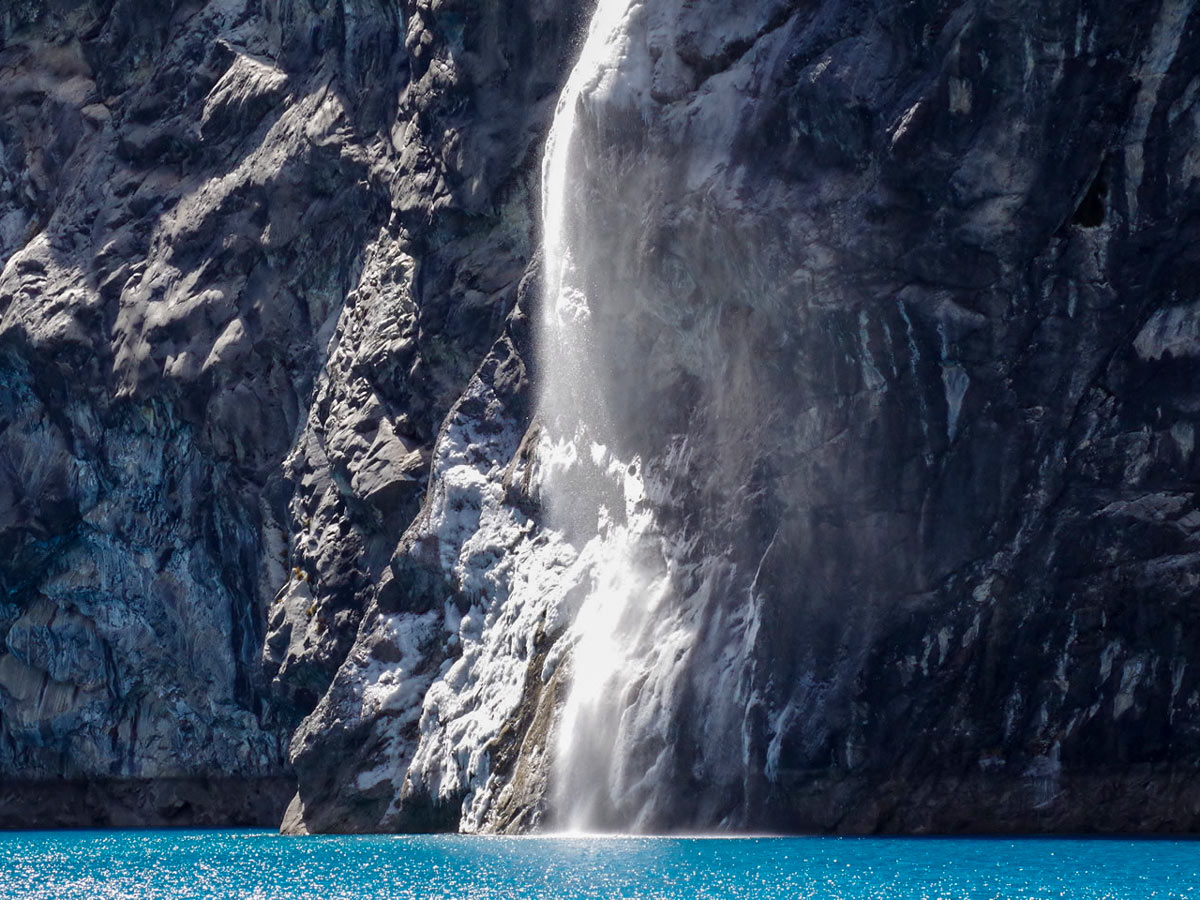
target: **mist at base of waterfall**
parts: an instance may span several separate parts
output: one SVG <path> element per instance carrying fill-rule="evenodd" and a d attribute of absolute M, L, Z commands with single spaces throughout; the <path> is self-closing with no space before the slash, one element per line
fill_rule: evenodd
<path fill-rule="evenodd" d="M 578 553 L 552 607 L 566 610 L 571 622 L 552 655 L 566 661 L 569 685 L 554 728 L 548 824 L 575 830 L 649 832 L 679 820 L 732 826 L 745 817 L 748 728 L 743 720 L 752 711 L 748 652 L 757 629 L 755 599 L 730 586 L 727 561 L 695 552 L 698 536 L 668 521 L 692 454 L 677 425 L 687 414 L 676 378 L 656 368 L 656 354 L 644 345 L 648 323 L 662 311 L 657 282 L 645 277 L 638 230 L 616 227 L 604 207 L 636 196 L 643 189 L 600 137 L 636 108 L 653 79 L 645 54 L 634 46 L 646 40 L 646 10 L 628 0 L 601 0 L 595 9 L 580 56 L 561 94 L 543 158 L 543 295 L 538 317 L 539 401 L 538 483 L 546 514 L 544 525 Z M 680 786 L 700 780 L 713 789 L 701 796 L 680 797 Z M 739 599 L 735 612 L 718 612 L 712 599 L 720 594 Z M 530 582 L 547 581 L 535 572 Z"/>

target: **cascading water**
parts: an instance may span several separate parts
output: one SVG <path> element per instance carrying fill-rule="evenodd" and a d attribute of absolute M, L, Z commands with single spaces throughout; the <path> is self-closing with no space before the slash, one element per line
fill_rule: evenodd
<path fill-rule="evenodd" d="M 615 454 L 620 413 L 604 384 L 612 358 L 593 314 L 595 273 L 589 270 L 585 251 L 589 229 L 587 197 L 577 170 L 588 164 L 577 132 L 586 112 L 584 96 L 594 103 L 620 79 L 631 0 L 599 0 L 582 52 L 559 101 L 543 164 L 544 302 L 539 336 L 544 376 L 540 412 L 545 431 L 541 452 L 550 525 L 582 547 L 581 558 L 588 560 L 575 593 L 582 596 L 572 630 L 572 684 L 560 721 L 554 767 L 556 823 L 569 829 L 626 827 L 618 795 L 624 782 L 622 744 L 630 740 L 621 717 L 629 706 L 627 675 L 639 668 L 637 656 L 663 590 L 661 574 L 634 559 L 637 543 L 647 541 L 652 525 L 648 511 L 638 508 L 643 490 L 638 459 L 622 460 Z"/>
<path fill-rule="evenodd" d="M 710 686 L 697 690 L 685 677 L 713 586 L 693 576 L 690 587 L 681 586 L 681 537 L 662 527 L 659 512 L 671 501 L 671 479 L 688 466 L 686 441 L 656 447 L 648 457 L 642 450 L 649 365 L 637 339 L 638 317 L 655 304 L 652 289 L 640 281 L 636 241 L 612 233 L 612 221 L 601 212 L 625 191 L 638 191 L 636 164 L 606 151 L 604 135 L 635 111 L 650 79 L 644 53 L 631 52 L 631 40 L 645 29 L 645 7 L 630 0 L 599 0 L 580 58 L 559 100 L 543 164 L 544 297 L 538 335 L 543 383 L 539 411 L 544 430 L 539 452 L 549 525 L 578 549 L 573 586 L 566 592 L 573 622 L 564 642 L 570 648 L 571 686 L 559 719 L 552 780 L 554 825 L 572 830 L 645 830 L 661 827 L 678 803 L 680 759 L 679 717 L 689 702 L 705 702 L 718 740 L 734 733 L 732 769 L 740 769 L 736 722 L 721 723 L 722 709 L 738 703 L 707 703 L 712 693 L 733 701 L 741 686 L 738 666 L 713 667 Z"/>

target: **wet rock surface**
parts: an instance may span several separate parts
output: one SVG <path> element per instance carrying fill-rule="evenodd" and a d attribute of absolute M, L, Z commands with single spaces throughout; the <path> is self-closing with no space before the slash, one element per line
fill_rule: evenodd
<path fill-rule="evenodd" d="M 1192 4 L 1171 2 L 1142 7 L 1060 4 L 1052 11 L 1011 4 L 761 4 L 753 13 L 638 7 L 628 15 L 628 54 L 604 89 L 585 96 L 591 128 L 577 203 L 591 204 L 588 252 L 616 263 L 591 312 L 612 346 L 632 349 L 600 372 L 613 396 L 627 398 L 626 451 L 664 464 L 668 493 L 659 521 L 676 546 L 672 589 L 680 605 L 695 604 L 698 639 L 671 684 L 681 695 L 670 724 L 629 749 L 667 769 L 671 786 L 642 811 L 645 826 L 714 825 L 830 830 L 1194 830 L 1200 810 L 1177 790 L 1197 765 L 1194 589 L 1197 546 L 1189 320 L 1192 298 L 1192 85 L 1200 62 Z M 718 684 L 722 667 L 749 632 L 736 693 Z M 719 599 L 696 605 L 715 584 Z"/>
<path fill-rule="evenodd" d="M 671 555 L 673 603 L 693 616 L 697 640 L 671 676 L 676 700 L 645 747 L 661 763 L 643 825 L 849 831 L 1196 830 L 1200 727 L 1196 422 L 1200 323 L 1196 273 L 1198 21 L 1190 1 L 1059 3 L 757 3 L 635 5 L 618 90 L 585 92 L 584 174 L 575 187 L 600 235 L 587 252 L 609 272 L 600 295 L 635 299 L 599 322 L 626 351 L 598 379 L 627 405 L 625 447 L 662 486 L 654 512 Z M 0 825 L 277 823 L 294 777 L 299 789 L 284 823 L 292 831 L 527 829 L 552 822 L 554 721 L 572 673 L 567 631 L 578 547 L 543 528 L 535 417 L 538 206 L 541 146 L 589 11 L 580 3 L 208 1 L 6 5 L 0 27 Z M 224 819 L 218 797 L 242 791 Z"/>

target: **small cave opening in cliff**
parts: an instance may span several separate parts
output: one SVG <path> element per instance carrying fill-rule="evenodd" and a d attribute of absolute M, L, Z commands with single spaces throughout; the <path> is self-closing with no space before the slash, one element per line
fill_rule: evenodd
<path fill-rule="evenodd" d="M 1071 219 L 1072 224 L 1085 228 L 1095 228 L 1104 224 L 1106 217 L 1109 188 L 1107 178 L 1102 167 L 1093 180 Z"/>

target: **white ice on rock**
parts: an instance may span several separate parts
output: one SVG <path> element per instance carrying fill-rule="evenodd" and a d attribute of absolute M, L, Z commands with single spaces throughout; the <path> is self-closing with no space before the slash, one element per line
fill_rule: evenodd
<path fill-rule="evenodd" d="M 454 413 L 442 433 L 433 460 L 433 495 L 428 502 L 424 533 L 437 536 L 443 570 L 450 575 L 458 597 L 471 599 L 465 613 L 452 601 L 439 614 L 447 660 L 424 695 L 420 710 L 420 738 L 405 776 L 411 787 L 424 787 L 437 801 L 448 802 L 465 793 L 460 828 L 470 833 L 486 828 L 488 811 L 500 786 L 492 776 L 488 747 L 519 706 L 537 637 L 555 614 L 551 608 L 575 554 L 568 545 L 550 535 L 538 535 L 531 520 L 504 500 L 501 480 L 521 437 L 511 429 L 480 428 L 478 422 L 462 412 Z M 491 396 L 488 388 L 476 379 L 466 397 Z M 402 803 L 405 792 L 398 789 L 396 804 Z"/>
<path fill-rule="evenodd" d="M 720 557 L 700 559 L 691 539 L 658 522 L 692 456 L 684 438 L 651 461 L 627 450 L 624 399 L 604 393 L 615 360 L 631 352 L 595 327 L 597 314 L 620 317 L 626 303 L 655 304 L 655 297 L 591 296 L 589 286 L 607 278 L 587 251 L 591 222 L 576 179 L 590 152 L 576 126 L 595 126 L 608 108 L 643 109 L 652 84 L 668 85 L 672 77 L 638 41 L 654 38 L 652 11 L 632 0 L 599 0 L 581 56 L 559 100 L 543 163 L 543 301 L 538 320 L 540 439 L 531 460 L 518 455 L 520 435 L 485 379 L 477 376 L 444 426 L 433 453 L 429 498 L 408 542 L 427 540 L 453 596 L 434 612 L 435 646 L 424 651 L 431 674 L 414 667 L 411 686 L 429 685 L 419 694 L 381 674 L 363 696 L 413 703 L 409 712 L 395 719 L 394 752 L 364 784 L 392 773 L 395 799 L 384 825 L 416 794 L 447 804 L 463 797 L 459 827 L 466 832 L 490 830 L 512 773 L 495 772 L 490 748 L 519 712 L 533 664 L 543 684 L 565 674 L 567 687 L 544 747 L 534 748 L 548 785 L 550 827 L 645 830 L 664 820 L 678 785 L 680 765 L 699 765 L 694 777 L 749 769 L 749 710 L 756 706 L 750 672 L 760 613 L 753 589 Z M 504 484 L 530 482 L 545 513 L 537 522 L 507 500 Z M 726 121 L 727 96 L 707 96 L 711 122 Z M 703 745 L 685 748 L 695 763 L 681 762 L 680 743 L 701 733 Z M 696 710 L 685 738 L 679 738 L 680 710 Z M 695 159 L 688 178 L 705 179 L 712 172 Z M 419 716 L 416 747 L 400 733 Z M 740 602 L 729 602 L 732 584 L 747 594 Z"/>

